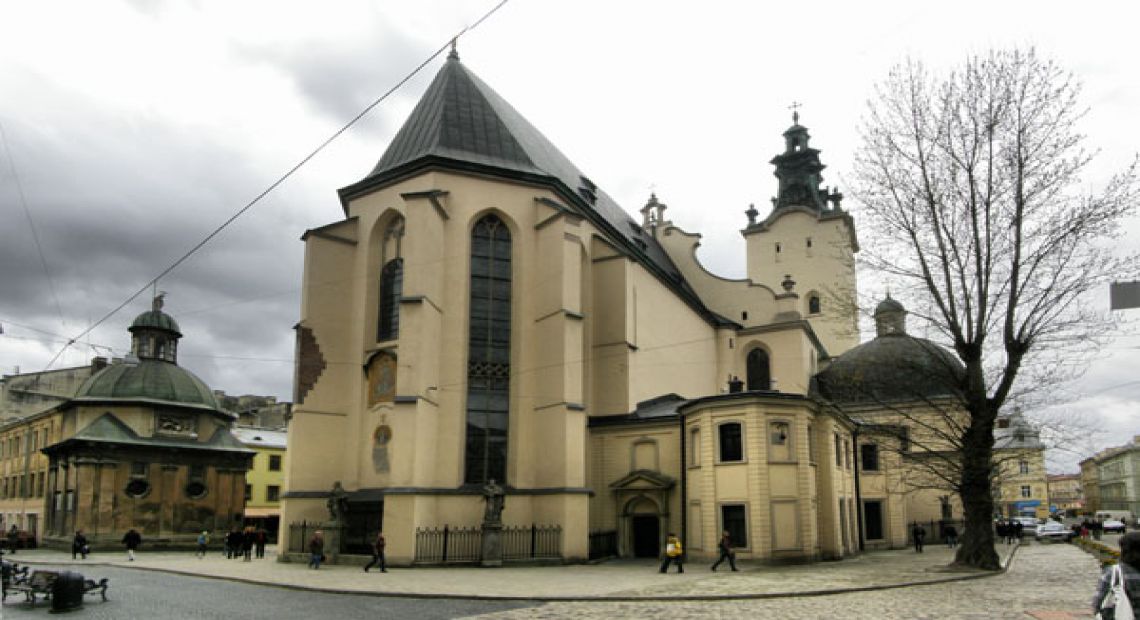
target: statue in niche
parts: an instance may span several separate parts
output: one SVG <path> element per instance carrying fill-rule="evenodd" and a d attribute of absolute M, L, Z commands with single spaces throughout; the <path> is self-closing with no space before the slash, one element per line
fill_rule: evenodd
<path fill-rule="evenodd" d="M 485 509 L 484 524 L 496 524 L 501 522 L 501 514 L 504 507 L 505 495 L 503 488 L 497 484 L 495 480 L 491 479 L 483 488 L 483 494 L 485 501 Z"/>
<path fill-rule="evenodd" d="M 343 523 L 348 511 L 348 505 L 347 494 L 340 481 L 336 481 L 326 503 L 330 516 L 330 520 L 335 523 Z"/>
<path fill-rule="evenodd" d="M 392 436 L 392 432 L 389 426 L 382 424 L 376 428 L 373 436 L 374 442 L 372 452 L 372 461 L 375 473 L 387 473 L 389 470 L 388 445 Z"/>

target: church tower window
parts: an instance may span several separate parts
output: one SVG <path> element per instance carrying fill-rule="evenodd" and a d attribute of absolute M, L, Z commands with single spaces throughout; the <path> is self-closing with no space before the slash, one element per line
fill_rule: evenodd
<path fill-rule="evenodd" d="M 746 366 L 747 376 L 747 388 L 749 391 L 758 390 L 771 390 L 770 360 L 767 352 L 762 349 L 758 348 L 753 350 L 748 354 Z"/>
<path fill-rule="evenodd" d="M 808 314 L 819 314 L 821 311 L 821 304 L 819 295 L 815 294 L 811 294 L 808 299 Z"/>
<path fill-rule="evenodd" d="M 490 480 L 505 481 L 508 444 L 511 307 L 511 235 L 504 222 L 495 215 L 488 215 L 477 222 L 472 233 L 470 289 L 465 482 L 471 484 L 485 483 Z"/>
<path fill-rule="evenodd" d="M 719 440 L 720 462 L 738 462 L 743 460 L 742 427 L 740 423 L 731 422 L 721 424 L 718 428 Z"/>
<path fill-rule="evenodd" d="M 377 342 L 396 340 L 399 335 L 399 306 L 402 293 L 402 268 L 401 245 L 404 229 L 404 219 L 397 215 L 386 229 L 382 241 L 381 259 L 382 263 L 378 299 L 377 328 Z"/>

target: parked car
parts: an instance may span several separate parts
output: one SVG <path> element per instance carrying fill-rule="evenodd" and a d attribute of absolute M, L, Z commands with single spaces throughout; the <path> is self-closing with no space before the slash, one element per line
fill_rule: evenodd
<path fill-rule="evenodd" d="M 1054 522 L 1049 522 L 1036 527 L 1035 539 L 1039 542 L 1046 540 L 1061 540 L 1065 542 L 1071 542 L 1074 533 L 1071 528 L 1060 523 Z"/>
<path fill-rule="evenodd" d="M 1034 535 L 1038 527 L 1038 520 L 1033 517 L 1014 517 L 1010 521 L 1022 524 L 1022 535 L 1025 536 Z"/>
<path fill-rule="evenodd" d="M 1116 519 L 1108 519 L 1103 522 L 1103 531 L 1107 533 L 1124 533 L 1126 529 L 1124 522 Z"/>

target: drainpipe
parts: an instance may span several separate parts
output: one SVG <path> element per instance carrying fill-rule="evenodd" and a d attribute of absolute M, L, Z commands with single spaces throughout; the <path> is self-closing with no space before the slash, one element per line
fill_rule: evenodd
<path fill-rule="evenodd" d="M 688 549 L 689 544 L 687 528 L 687 455 L 685 417 L 684 413 L 679 412 L 680 456 L 680 482 L 681 504 L 680 510 L 681 534 L 681 539 L 685 549 Z"/>
<path fill-rule="evenodd" d="M 865 550 L 865 544 L 863 526 L 860 475 L 860 460 L 861 452 L 858 441 L 859 434 L 857 425 L 852 432 L 853 453 L 854 468 L 853 466 L 855 489 L 855 514 L 857 525 L 858 548 L 861 552 Z"/>

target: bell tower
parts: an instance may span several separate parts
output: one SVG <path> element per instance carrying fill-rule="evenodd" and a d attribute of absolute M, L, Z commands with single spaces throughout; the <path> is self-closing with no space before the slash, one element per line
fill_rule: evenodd
<path fill-rule="evenodd" d="M 771 199 L 772 208 L 765 219 L 758 219 L 760 213 L 753 205 L 746 211 L 747 223 L 742 232 L 746 240 L 748 277 L 754 282 L 781 292 L 785 281 L 795 281 L 793 293 L 798 296 L 797 309 L 800 316 L 808 321 L 831 356 L 836 356 L 859 343 L 858 331 L 854 253 L 859 251 L 853 219 L 841 206 L 843 196 L 838 190 L 822 186 L 824 165 L 820 159 L 820 150 L 811 147 L 809 130 L 799 123 L 798 104 L 793 104 L 793 124 L 783 134 L 785 149 L 770 160 L 778 182 L 776 196 Z"/>

